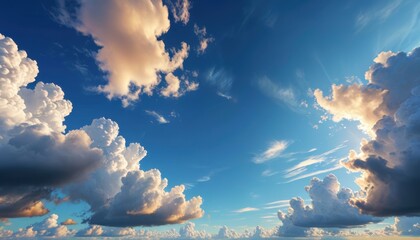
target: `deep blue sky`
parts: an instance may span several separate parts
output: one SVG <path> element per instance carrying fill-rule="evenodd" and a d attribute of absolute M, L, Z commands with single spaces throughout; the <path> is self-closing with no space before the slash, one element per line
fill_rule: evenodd
<path fill-rule="evenodd" d="M 19 1 L 5 1 L 0 9 L 0 33 L 13 39 L 21 49 L 26 50 L 30 58 L 36 60 L 40 71 L 37 81 L 53 82 L 62 87 L 66 98 L 73 102 L 73 111 L 65 122 L 69 130 L 79 128 L 100 117 L 111 118 L 120 125 L 120 133 L 129 142 L 138 142 L 148 150 L 148 156 L 140 162 L 142 169 L 158 168 L 169 181 L 169 185 L 192 184 L 185 193 L 189 197 L 199 195 L 203 197 L 206 216 L 194 221 L 199 228 L 214 232 L 221 225 L 228 225 L 237 229 L 258 225 L 269 227 L 279 224 L 278 218 L 260 218 L 277 213 L 277 209 L 264 209 L 266 203 L 301 196 L 304 200 L 309 198 L 304 188 L 309 183 L 310 177 L 288 183 L 284 171 L 311 156 L 318 155 L 344 144 L 342 148 L 331 154 L 327 162 L 311 165 L 303 174 L 331 168 L 352 149 L 357 149 L 361 138 L 366 136 L 358 130 L 355 123 L 318 122 L 324 113 L 313 107 L 314 101 L 309 91 L 319 88 L 328 93 L 331 84 L 346 83 L 346 79 L 364 79 L 364 73 L 380 51 L 409 51 L 419 43 L 418 4 L 414 1 L 404 1 L 393 10 L 393 1 L 192 1 L 190 22 L 186 26 L 172 21 L 170 31 L 162 36 L 167 47 L 179 47 L 179 41 L 185 41 L 191 45 L 192 51 L 184 63 L 184 69 L 198 72 L 199 89 L 176 99 L 142 95 L 140 100 L 127 108 L 123 108 L 118 100 L 109 100 L 103 95 L 88 89 L 106 82 L 106 75 L 98 69 L 94 58 L 88 54 L 98 49 L 92 39 L 56 22 L 51 14 L 56 6 L 56 1 Z M 284 153 L 303 152 L 316 148 L 314 152 L 297 154 L 292 158 L 276 158 L 262 164 L 254 164 L 253 159 L 267 149 L 274 140 L 285 140 L 291 143 Z M 214 38 L 204 54 L 198 55 L 193 49 L 199 43 L 193 31 L 193 24 L 206 27 L 209 35 Z M 51 207 L 60 217 L 80 219 L 80 210 L 88 208 L 82 204 L 65 204 Z M 262 79 L 269 79 L 277 88 L 292 91 L 296 99 L 291 100 L 260 86 Z M 353 181 L 357 175 L 339 169 L 334 171 L 342 185 L 357 189 Z M 11 229 L 22 227 L 41 218 L 13 219 Z M 170 120 L 169 124 L 159 124 L 144 110 L 155 111 Z M 223 77 L 212 82 L 206 77 L 212 69 L 223 73 Z M 243 213 L 232 212 L 244 207 L 253 207 L 261 210 Z M 271 176 L 261 176 L 266 169 L 278 173 Z M 218 96 L 217 91 L 232 96 L 231 100 Z M 231 81 L 231 87 L 221 87 L 224 81 Z M 209 181 L 199 182 L 202 177 L 209 177 Z M 370 16 L 361 23 L 360 16 Z M 327 172 L 315 176 L 323 178 Z M 170 117 L 171 112 L 176 113 L 176 117 Z M 388 16 L 385 9 L 392 9 Z"/>

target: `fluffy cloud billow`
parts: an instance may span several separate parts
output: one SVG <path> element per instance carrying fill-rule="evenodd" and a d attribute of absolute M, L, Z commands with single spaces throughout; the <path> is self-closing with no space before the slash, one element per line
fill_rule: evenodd
<path fill-rule="evenodd" d="M 358 209 L 351 204 L 350 201 L 356 195 L 351 189 L 345 188 L 341 188 L 337 178 L 332 173 L 321 180 L 315 177 L 311 180 L 310 185 L 306 187 L 306 191 L 308 192 L 311 199 L 311 205 L 305 205 L 304 200 L 300 198 L 294 198 L 290 200 L 289 214 L 279 213 L 279 217 L 283 224 L 287 227 L 289 220 L 295 227 L 309 227 L 330 228 L 332 227 L 339 228 L 364 225 L 369 223 L 382 221 L 380 220 L 382 219 L 363 214 L 360 214 Z M 305 230 L 301 228 L 297 228 L 295 229 L 289 229 L 296 236 L 303 235 Z M 284 231 L 288 230 L 286 227 Z"/>
<path fill-rule="evenodd" d="M 179 50 L 167 49 L 164 42 L 160 37 L 169 31 L 170 24 L 168 8 L 161 0 L 155 1 L 150 0 L 144 1 L 127 1 L 107 0 L 91 1 L 81 0 L 77 10 L 61 8 L 56 18 L 63 23 L 92 38 L 100 48 L 95 57 L 101 70 L 107 74 L 108 83 L 97 88 L 101 92 L 105 93 L 109 99 L 116 98 L 120 99 L 125 107 L 137 100 L 141 94 L 152 95 L 159 84 L 163 85 L 160 93 L 165 97 L 179 97 L 188 91 L 192 91 L 198 89 L 189 87 L 192 84 L 198 85 L 185 79 L 181 79 L 174 75 L 174 71 L 183 69 L 183 64 L 189 53 L 188 43 L 182 42 Z M 189 1 L 185 0 L 176 2 L 172 9 L 176 21 L 188 22 L 189 16 Z M 68 11 L 75 12 L 74 19 L 70 19 Z M 160 84 L 163 78 L 166 84 Z"/>
<path fill-rule="evenodd" d="M 52 194 L 58 189 L 72 201 L 84 201 L 89 204 L 92 216 L 86 220 L 94 224 L 117 226 L 159 225 L 183 222 L 203 215 L 203 211 L 200 207 L 202 202 L 201 197 L 195 197 L 190 200 L 185 199 L 184 186 L 175 186 L 168 193 L 165 189 L 168 184 L 167 179 L 162 178 L 158 169 L 146 171 L 140 169 L 139 161 L 147 155 L 145 149 L 138 143 L 127 144 L 124 138 L 119 135 L 119 125 L 111 120 L 103 118 L 93 120 L 91 124 L 77 130 L 67 131 L 63 123 L 65 118 L 72 110 L 71 102 L 64 99 L 64 93 L 58 85 L 38 82 L 32 90 L 27 85 L 35 81 L 38 70 L 36 62 L 28 58 L 25 51 L 19 51 L 12 39 L 0 35 L 0 197 L 0 218 L 37 216 L 49 213 L 42 201 L 52 199 Z M 27 229 L 22 235 L 34 233 L 35 229 Z"/>
<path fill-rule="evenodd" d="M 397 53 L 383 52 L 374 59 L 374 63 L 365 74 L 368 84 L 364 85 L 342 86 L 333 86 L 333 98 L 323 97 L 321 90 L 315 91 L 315 96 L 320 106 L 333 115 L 334 119 L 338 121 L 342 119 L 357 120 L 370 135 L 371 139 L 362 141 L 360 152 L 352 151 L 345 165 L 348 169 L 363 173 L 357 182 L 364 194 L 352 198 L 353 204 L 366 213 L 378 216 L 411 215 L 420 215 L 420 177 L 418 173 L 420 166 L 420 54 L 420 47 L 409 53 L 401 52 Z"/>

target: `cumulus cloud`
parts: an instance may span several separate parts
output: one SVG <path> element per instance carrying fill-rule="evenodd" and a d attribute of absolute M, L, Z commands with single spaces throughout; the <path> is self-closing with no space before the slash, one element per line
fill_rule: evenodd
<path fill-rule="evenodd" d="M 184 225 L 184 226 L 180 228 L 179 232 L 181 240 L 182 239 L 210 239 L 211 237 L 211 235 L 204 231 L 199 231 L 195 230 L 195 224 L 191 222 L 189 222 Z"/>
<path fill-rule="evenodd" d="M 332 114 L 335 120 L 347 119 L 359 121 L 364 128 L 370 132 L 371 140 L 362 140 L 360 152 L 352 151 L 345 166 L 352 171 L 363 172 L 357 183 L 365 194 L 356 197 L 352 200 L 353 204 L 359 208 L 365 213 L 381 216 L 404 215 L 418 215 L 420 211 L 420 195 L 417 190 L 420 183 L 420 178 L 416 171 L 420 168 L 420 134 L 419 127 L 420 119 L 419 115 L 420 103 L 420 49 L 418 48 L 409 53 L 401 52 L 397 53 L 387 52 L 379 54 L 365 75 L 368 85 L 333 86 L 333 97 L 323 97 L 319 89 L 314 93 L 320 106 Z"/>
<path fill-rule="evenodd" d="M 218 239 L 236 239 L 240 238 L 240 234 L 239 234 L 235 231 L 231 229 L 230 229 L 226 226 L 222 226 L 219 230 L 218 234 L 213 238 Z"/>
<path fill-rule="evenodd" d="M 183 41 L 179 50 L 167 49 L 164 42 L 159 38 L 169 30 L 170 24 L 168 9 L 161 0 L 155 1 L 150 0 L 144 1 L 117 1 L 113 0 L 99 1 L 88 1 L 82 0 L 76 10 L 75 19 L 71 21 L 65 20 L 67 24 L 84 34 L 93 38 L 95 42 L 100 48 L 95 57 L 101 70 L 107 74 L 108 83 L 97 87 L 99 91 L 105 93 L 109 99 L 116 98 L 121 99 L 124 107 L 137 100 L 141 94 L 153 95 L 153 91 L 161 82 L 163 75 L 168 86 L 162 95 L 174 96 L 178 95 L 174 91 L 184 91 L 185 84 L 179 84 L 179 80 L 172 74 L 175 70 L 183 68 L 183 62 L 188 56 L 189 46 Z M 180 0 L 175 3 L 173 8 L 175 19 L 187 23 L 189 16 L 189 0 Z M 64 19 L 70 18 L 71 14 L 63 14 L 66 10 L 60 9 L 60 16 L 68 16 Z"/>
<path fill-rule="evenodd" d="M 214 41 L 214 38 L 206 36 L 208 35 L 206 28 L 207 27 L 204 27 L 200 28 L 196 23 L 194 26 L 194 32 L 196 36 L 197 36 L 199 41 L 199 45 L 197 49 L 197 53 L 199 54 L 203 54 L 206 50 L 207 49 L 209 44 Z"/>
<path fill-rule="evenodd" d="M 18 51 L 17 46 L 11 39 L 0 35 L 0 109 L 1 113 L 0 118 L 0 218 L 39 216 L 49 212 L 42 203 L 42 199 L 53 200 L 52 193 L 59 188 L 72 201 L 84 201 L 89 204 L 92 215 L 87 221 L 96 224 L 124 226 L 151 225 L 159 225 L 182 222 L 202 216 L 203 212 L 200 206 L 202 202 L 201 197 L 195 197 L 190 200 L 186 200 L 183 186 L 175 186 L 168 192 L 164 190 L 168 184 L 167 179 L 161 177 L 159 170 L 142 171 L 138 162 L 146 156 L 146 150 L 138 143 L 127 144 L 124 138 L 119 135 L 119 125 L 111 120 L 103 118 L 93 120 L 91 124 L 77 130 L 65 132 L 64 119 L 71 111 L 71 103 L 64 99 L 64 93 L 57 85 L 38 82 L 33 90 L 26 86 L 33 81 L 38 72 L 36 62 L 29 59 L 24 51 Z M 35 225 L 30 228 L 24 229 L 18 234 L 27 236 L 40 231 Z M 57 220 L 57 215 L 51 215 L 48 221 Z M 56 231 L 64 231 L 64 226 L 58 226 Z"/>
<path fill-rule="evenodd" d="M 254 158 L 253 161 L 253 162 L 258 164 L 263 163 L 270 160 L 275 158 L 285 151 L 290 144 L 290 142 L 285 140 L 276 140 L 278 141 L 273 141 L 270 145 L 267 150 L 266 150 L 262 153 Z"/>
<path fill-rule="evenodd" d="M 62 225 L 75 225 L 78 223 L 76 221 L 70 218 L 68 219 L 67 219 L 60 224 Z"/>
<path fill-rule="evenodd" d="M 322 180 L 315 178 L 311 180 L 310 185 L 305 188 L 311 199 L 311 204 L 307 206 L 302 198 L 294 198 L 290 200 L 290 208 L 287 216 L 282 213 L 278 214 L 284 219 L 289 220 L 296 226 L 305 227 L 318 227 L 325 228 L 334 227 L 338 228 L 364 225 L 369 223 L 382 221 L 382 219 L 373 217 L 369 215 L 360 214 L 358 209 L 349 202 L 358 193 L 354 193 L 351 189 L 345 188 L 340 188 L 340 184 L 337 179 L 333 174 L 330 174 Z"/>
<path fill-rule="evenodd" d="M 15 237 L 42 238 L 49 237 L 55 238 L 68 237 L 75 235 L 75 230 L 69 230 L 66 226 L 58 224 L 58 220 L 59 216 L 56 214 L 52 214 L 40 222 L 35 223 L 25 228 L 22 228 L 12 235 Z"/>
<path fill-rule="evenodd" d="M 190 15 L 189 10 L 191 7 L 189 0 L 175 0 L 175 2 L 170 1 L 171 11 L 176 22 L 182 22 L 183 24 L 187 24 L 189 21 Z"/>
<path fill-rule="evenodd" d="M 13 40 L 0 34 L 0 131 L 1 135 L 0 140 L 0 217 L 13 217 L 36 216 L 45 215 L 48 211 L 40 200 L 44 198 L 49 198 L 53 189 L 69 182 L 82 179 L 99 164 L 102 154 L 100 150 L 90 147 L 91 140 L 85 132 L 76 129 L 65 134 L 64 118 L 73 110 L 70 102 L 64 99 L 64 93 L 59 86 L 52 84 L 37 83 L 34 89 L 27 88 L 27 85 L 35 81 L 38 70 L 36 62 L 28 58 L 26 52 L 20 51 Z"/>

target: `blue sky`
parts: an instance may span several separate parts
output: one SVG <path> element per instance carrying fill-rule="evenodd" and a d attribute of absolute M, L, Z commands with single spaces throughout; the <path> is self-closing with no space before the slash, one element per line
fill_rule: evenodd
<path fill-rule="evenodd" d="M 238 231 L 259 226 L 269 229 L 281 224 L 276 214 L 278 210 L 287 211 L 288 201 L 294 197 L 300 197 L 310 204 L 310 198 L 305 189 L 313 176 L 322 179 L 331 172 L 336 176 L 343 187 L 360 190 L 354 180 L 360 176 L 360 172 L 351 172 L 340 165 L 340 161 L 347 159 L 349 150 L 354 149 L 358 151 L 361 139 L 370 137 L 358 128 L 359 122 L 344 120 L 336 123 L 330 119 L 334 113 L 318 105 L 312 93 L 316 88 L 329 95 L 332 84 L 366 83 L 365 73 L 373 63 L 373 59 L 382 51 L 409 52 L 420 44 L 419 17 L 420 5 L 415 1 L 240 1 L 191 1 L 188 23 L 177 21 L 169 10 L 170 29 L 157 38 L 165 43 L 165 48 L 172 56 L 185 41 L 189 46 L 189 56 L 183 60 L 183 67 L 172 71 L 177 76 L 184 76 L 199 85 L 197 89 L 183 92 L 180 97 L 166 97 L 158 92 L 165 86 L 164 76 L 152 95 L 143 94 L 124 107 L 120 98 L 107 99 L 106 94 L 95 90 L 96 86 L 107 84 L 109 76 L 100 66 L 100 60 L 94 58 L 100 48 L 90 34 L 77 29 L 72 23 L 60 21 L 57 16 L 65 8 L 55 1 L 6 1 L 0 11 L 0 33 L 14 40 L 20 50 L 25 50 L 30 58 L 37 61 L 39 72 L 35 80 L 59 85 L 74 108 L 64 122 L 68 130 L 77 129 L 90 124 L 92 120 L 103 117 L 111 119 L 119 124 L 119 134 L 125 138 L 127 143 L 138 142 L 147 150 L 147 155 L 140 164 L 142 170 L 158 169 L 169 182 L 168 188 L 182 184 L 186 186 L 184 193 L 187 199 L 200 195 L 203 200 L 201 207 L 205 212 L 201 218 L 191 220 L 197 229 L 216 234 L 223 224 Z M 69 227 L 78 230 L 88 227 L 81 221 L 89 215 L 89 205 L 82 201 L 66 202 L 59 205 L 43 200 L 50 212 L 58 215 L 62 221 L 72 218 L 79 224 Z M 17 230 L 44 219 L 46 215 L 29 218 L 10 218 L 4 229 Z M 210 39 L 207 47 L 201 54 L 197 50 L 202 39 L 194 33 L 194 25 L 207 30 L 204 38 Z M 377 229 L 394 222 L 391 216 L 381 223 L 362 226 L 368 229 Z M 183 224 L 146 228 L 155 230 L 179 229 Z M 78 8 L 74 2 L 67 2 L 65 10 Z M 277 147 L 277 151 L 264 154 L 271 147 Z M 163 1 L 170 8 L 171 3 Z"/>

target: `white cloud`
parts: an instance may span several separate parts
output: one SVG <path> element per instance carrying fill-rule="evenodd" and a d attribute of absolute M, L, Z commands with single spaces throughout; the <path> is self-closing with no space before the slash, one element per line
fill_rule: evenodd
<path fill-rule="evenodd" d="M 253 162 L 258 164 L 263 163 L 267 161 L 271 160 L 279 156 L 281 153 L 285 151 L 290 144 L 290 142 L 288 141 L 282 140 L 278 140 L 271 143 L 267 150 L 266 150 L 262 153 L 254 158 L 253 161 Z"/>
<path fill-rule="evenodd" d="M 242 213 L 254 211 L 258 211 L 260 209 L 251 207 L 244 207 L 246 208 L 242 208 L 237 210 L 232 211 L 235 213 Z"/>
<path fill-rule="evenodd" d="M 207 32 L 206 27 L 201 28 L 196 25 L 195 23 L 194 28 L 194 32 L 197 37 L 198 37 L 199 41 L 199 45 L 197 49 L 197 53 L 199 54 L 203 54 L 206 50 L 207 49 L 209 44 L 214 41 L 214 38 L 210 37 L 207 36 Z"/>
<path fill-rule="evenodd" d="M 191 222 L 187 222 L 184 226 L 180 228 L 179 232 L 181 240 L 182 239 L 210 239 L 211 237 L 211 235 L 204 231 L 199 231 L 195 230 L 195 224 Z"/>
<path fill-rule="evenodd" d="M 169 1 L 169 2 L 171 6 L 171 11 L 176 22 L 183 22 L 181 23 L 186 24 L 189 22 L 190 16 L 189 10 L 191 7 L 189 0 L 175 0 L 175 4 L 171 1 Z"/>
<path fill-rule="evenodd" d="M 286 87 L 280 86 L 278 85 L 269 78 L 265 76 L 258 79 L 258 85 L 261 91 L 268 96 L 274 99 L 278 100 L 283 104 L 292 110 L 298 112 L 305 108 L 305 104 L 301 104 L 303 100 L 304 99 L 299 99 L 299 95 L 296 89 L 292 87 Z"/>
<path fill-rule="evenodd" d="M 365 75 L 369 85 L 333 86 L 333 98 L 325 98 L 318 94 L 317 100 L 323 108 L 333 115 L 333 120 L 349 119 L 359 121 L 365 130 L 370 133 L 371 140 L 362 140 L 360 152 L 350 151 L 349 161 L 345 163 L 346 168 L 352 171 L 362 172 L 361 177 L 355 181 L 366 194 L 354 198 L 353 203 L 364 212 L 379 216 L 408 215 L 420 213 L 420 194 L 413 190 L 420 184 L 420 178 L 416 172 L 420 167 L 419 120 L 420 98 L 418 91 L 420 84 L 419 72 L 420 66 L 420 49 L 416 48 L 410 53 L 401 52 L 397 53 L 387 52 L 379 54 Z"/>
<path fill-rule="evenodd" d="M 382 219 L 373 217 L 368 215 L 360 214 L 357 208 L 353 206 L 350 202 L 353 197 L 358 194 L 347 188 L 340 188 L 340 184 L 335 176 L 330 174 L 322 180 L 315 178 L 311 180 L 310 185 L 305 188 L 311 199 L 311 205 L 305 205 L 304 200 L 300 198 L 294 198 L 290 200 L 290 209 L 289 214 L 285 217 L 291 220 L 294 225 L 302 227 L 336 227 L 340 228 L 352 226 L 358 226 L 381 221 Z"/>
<path fill-rule="evenodd" d="M 174 186 L 169 192 L 165 191 L 168 180 L 161 177 L 159 170 L 142 171 L 138 162 L 146 156 L 146 150 L 138 143 L 132 143 L 127 146 L 124 138 L 120 136 L 118 124 L 108 119 L 102 118 L 93 120 L 91 124 L 82 128 L 65 133 L 64 119 L 71 111 L 71 103 L 64 99 L 64 93 L 58 85 L 38 82 L 33 90 L 26 86 L 33 81 L 38 72 L 36 62 L 29 59 L 24 51 L 18 51 L 16 43 L 0 34 L 0 111 L 0 132 L 2 137 L 0 141 L 0 151 L 2 158 L 0 162 L 0 218 L 23 217 L 45 215 L 48 211 L 43 204 L 42 199 L 53 199 L 51 193 L 58 188 L 73 201 L 84 201 L 89 204 L 92 215 L 87 220 L 92 223 L 123 226 L 150 225 L 159 225 L 184 222 L 190 219 L 201 217 L 204 213 L 200 207 L 203 200 L 199 196 L 186 201 L 183 186 Z M 50 227 L 44 224 L 56 223 L 58 216 L 52 215 L 40 225 L 54 232 L 48 235 L 65 234 L 66 226 Z M 34 225 L 32 228 L 22 229 L 17 235 L 45 234 Z"/>
<path fill-rule="evenodd" d="M 157 122 L 161 124 L 166 124 L 170 122 L 170 121 L 166 119 L 166 118 L 155 111 L 153 111 L 145 110 L 146 113 L 151 116 L 154 117 Z"/>
<path fill-rule="evenodd" d="M 176 88 L 175 77 L 171 73 L 178 69 L 182 69 L 184 60 L 188 57 L 189 46 L 185 42 L 181 42 L 181 49 L 168 51 L 163 41 L 159 38 L 169 31 L 170 25 L 168 9 L 161 0 L 155 1 L 150 0 L 144 1 L 127 1 L 101 0 L 93 1 L 81 0 L 78 9 L 74 10 L 76 19 L 71 19 L 70 14 L 66 14 L 65 3 L 58 12 L 60 16 L 67 16 L 65 23 L 82 33 L 93 38 L 95 42 L 100 48 L 95 57 L 101 70 L 106 73 L 108 83 L 97 88 L 101 92 L 105 93 L 109 99 L 119 98 L 125 107 L 134 102 L 143 94 L 152 95 L 155 88 L 161 83 L 161 75 L 165 76 L 165 80 L 169 88 L 167 94 L 174 96 Z M 176 11 L 175 18 L 186 23 L 189 17 L 189 2 L 185 0 L 179 0 L 171 11 Z M 184 91 L 185 84 L 179 84 L 178 91 Z"/>

